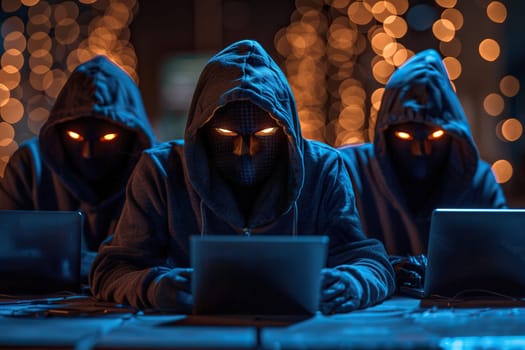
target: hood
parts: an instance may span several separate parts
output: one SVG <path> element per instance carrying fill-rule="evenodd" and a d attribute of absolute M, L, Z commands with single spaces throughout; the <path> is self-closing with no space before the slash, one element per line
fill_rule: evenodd
<path fill-rule="evenodd" d="M 478 164 L 479 156 L 464 112 L 460 102 L 449 80 L 447 72 L 439 54 L 434 50 L 424 50 L 413 56 L 394 72 L 386 85 L 375 127 L 373 140 L 375 153 L 383 176 L 387 177 L 386 182 L 395 177 L 387 174 L 393 174 L 386 147 L 385 131 L 391 125 L 409 122 L 420 122 L 439 127 L 452 136 L 452 144 L 448 171 L 446 176 L 452 181 L 448 182 L 460 187 L 469 182 L 474 174 Z M 394 184 L 388 184 L 387 188 L 394 188 Z"/>
<path fill-rule="evenodd" d="M 39 144 L 43 159 L 48 165 L 63 181 L 68 188 L 79 200 L 94 203 L 100 200 L 94 193 L 68 166 L 57 126 L 61 123 L 84 117 L 98 118 L 112 123 L 135 134 L 135 140 L 128 164 L 128 170 L 127 175 L 129 175 L 140 155 L 141 151 L 152 146 L 155 142 L 155 136 L 146 114 L 139 89 L 130 76 L 107 58 L 103 56 L 98 56 L 78 66 L 69 77 L 56 100 L 48 119 L 41 129 L 39 136 Z M 123 192 L 124 188 L 117 192 Z"/>
<path fill-rule="evenodd" d="M 303 140 L 292 91 L 282 71 L 266 51 L 256 41 L 244 40 L 232 44 L 212 57 L 202 71 L 193 96 L 185 131 L 185 154 L 187 175 L 192 187 L 202 204 L 223 220 L 237 227 L 258 227 L 268 224 L 291 209 L 300 193 L 304 180 Z M 248 100 L 270 114 L 284 130 L 288 140 L 288 153 L 289 161 L 286 165 L 287 169 L 276 171 L 260 193 L 257 202 L 257 213 L 246 222 L 237 207 L 227 184 L 208 165 L 208 159 L 201 129 L 214 115 L 219 108 L 230 102 L 239 100 Z"/>

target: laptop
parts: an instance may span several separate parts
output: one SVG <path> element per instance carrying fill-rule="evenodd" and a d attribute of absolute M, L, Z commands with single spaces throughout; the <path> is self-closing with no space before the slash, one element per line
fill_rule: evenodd
<path fill-rule="evenodd" d="M 515 301 L 525 305 L 525 260 L 525 209 L 435 209 L 432 215 L 428 247 L 428 264 L 425 275 L 424 286 L 424 304 L 430 305 L 432 301 L 440 300 L 449 306 L 460 306 L 461 303 L 487 305 L 500 301 L 505 304 Z"/>
<path fill-rule="evenodd" d="M 81 283 L 80 278 L 81 243 L 83 228 L 83 217 L 80 212 L 60 211 L 44 211 L 0 210 L 0 294 L 44 294 L 65 291 L 79 292 Z"/>
<path fill-rule="evenodd" d="M 210 235 L 206 236 L 193 236 L 190 241 L 190 250 L 191 264 L 193 268 L 192 289 L 194 305 L 193 314 L 198 315 L 236 315 L 269 316 L 312 316 L 318 309 L 320 300 L 321 278 L 321 270 L 326 264 L 328 245 L 329 240 L 327 236 L 237 236 Z"/>

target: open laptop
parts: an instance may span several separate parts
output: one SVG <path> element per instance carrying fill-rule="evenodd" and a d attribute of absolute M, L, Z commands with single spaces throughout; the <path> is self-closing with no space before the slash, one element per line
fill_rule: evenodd
<path fill-rule="evenodd" d="M 0 294 L 40 294 L 67 291 L 76 292 L 80 290 L 80 277 L 81 243 L 83 227 L 83 217 L 80 212 L 58 211 L 38 211 L 0 210 Z"/>
<path fill-rule="evenodd" d="M 194 269 L 192 284 L 194 303 L 194 315 L 220 315 L 283 316 L 312 316 L 319 307 L 321 282 L 321 269 L 325 266 L 329 240 L 327 236 L 233 236 L 210 235 L 206 236 L 192 236 L 190 243 L 191 265 Z"/>
<path fill-rule="evenodd" d="M 428 264 L 425 276 L 423 305 L 435 305 L 462 306 L 488 305 L 499 303 L 505 305 L 516 302 L 525 306 L 525 240 L 525 209 L 436 209 L 432 214 L 428 248 Z"/>

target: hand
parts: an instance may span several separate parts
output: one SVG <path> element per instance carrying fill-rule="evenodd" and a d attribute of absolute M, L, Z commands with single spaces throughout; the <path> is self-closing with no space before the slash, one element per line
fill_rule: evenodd
<path fill-rule="evenodd" d="M 360 304 L 360 296 L 358 290 L 355 286 L 356 281 L 349 273 L 332 268 L 326 268 L 321 271 L 321 297 L 320 310 L 324 315 L 348 312 L 359 308 Z"/>
<path fill-rule="evenodd" d="M 165 274 L 163 279 L 168 287 L 172 289 L 181 290 L 191 294 L 191 282 L 192 278 L 193 270 L 192 268 L 173 268 L 172 270 Z"/>
<path fill-rule="evenodd" d="M 394 268 L 396 276 L 396 283 L 398 288 L 402 286 L 419 289 L 423 288 L 425 272 L 427 265 L 427 257 L 423 254 L 415 256 L 390 256 L 389 259 Z"/>
<path fill-rule="evenodd" d="M 156 284 L 153 303 L 156 308 L 162 308 L 177 309 L 177 312 L 190 313 L 193 305 L 193 298 L 191 292 L 191 284 L 193 269 L 191 268 L 174 268 L 168 272 L 158 276 L 154 283 Z"/>

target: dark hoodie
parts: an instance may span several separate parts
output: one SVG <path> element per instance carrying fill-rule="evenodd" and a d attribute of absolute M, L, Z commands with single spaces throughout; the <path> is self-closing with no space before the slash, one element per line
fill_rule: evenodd
<path fill-rule="evenodd" d="M 390 255 L 416 255 L 426 253 L 431 214 L 432 210 L 436 208 L 501 208 L 506 206 L 506 200 L 487 163 L 479 159 L 479 155 L 461 104 L 450 83 L 446 70 L 438 53 L 433 50 L 425 50 L 412 57 L 392 75 L 386 86 L 374 131 L 373 144 L 340 147 L 351 177 L 364 230 L 367 236 L 381 239 Z M 416 214 L 409 210 L 386 149 L 385 131 L 392 125 L 407 122 L 418 122 L 440 127 L 453 139 L 447 168 L 439 191 L 434 191 L 432 196 Z"/>
<path fill-rule="evenodd" d="M 226 48 L 211 59 L 202 72 L 195 90 L 187 122 L 183 148 L 181 142 L 171 141 L 145 152 L 137 165 L 128 185 L 126 202 L 111 245 L 102 247 L 90 273 L 91 291 L 100 298 L 142 307 L 161 307 L 159 285 L 172 268 L 189 266 L 189 239 L 191 235 L 246 233 L 253 235 L 274 234 L 313 235 L 326 235 L 330 237 L 328 265 L 348 272 L 358 291 L 359 307 L 364 307 L 381 301 L 392 293 L 394 286 L 392 270 L 383 247 L 378 241 L 365 239 L 360 224 L 348 175 L 337 151 L 320 143 L 308 141 L 302 138 L 295 103 L 287 80 L 276 64 L 258 43 L 251 41 L 240 41 Z M 232 193 L 225 181 L 209 167 L 202 128 L 219 108 L 230 102 L 247 99 L 272 115 L 287 135 L 289 160 L 287 165 L 273 174 L 258 196 L 255 213 L 246 220 L 237 206 Z"/>
<path fill-rule="evenodd" d="M 77 67 L 71 75 L 62 89 L 50 113 L 48 120 L 43 126 L 38 137 L 23 143 L 10 159 L 0 183 L 0 209 L 82 211 L 85 216 L 85 231 L 84 244 L 88 251 L 96 251 L 101 243 L 108 235 L 112 234 L 124 202 L 125 184 L 142 151 L 154 144 L 154 135 L 145 112 L 139 90 L 129 75 L 108 59 L 102 56 L 97 57 Z M 58 125 L 62 123 L 84 117 L 98 118 L 112 123 L 133 133 L 134 140 L 125 175 L 120 184 L 107 198 L 98 198 L 94 191 L 78 177 L 66 160 Z"/>

